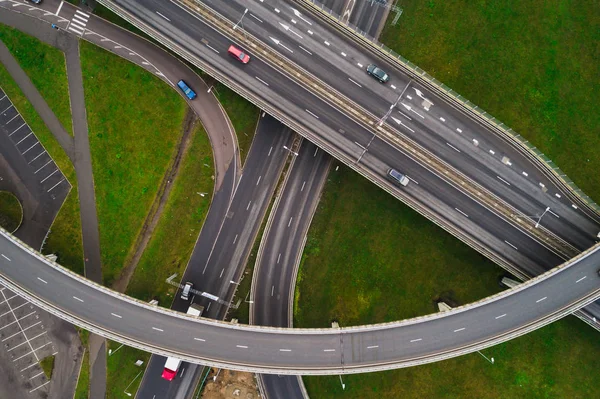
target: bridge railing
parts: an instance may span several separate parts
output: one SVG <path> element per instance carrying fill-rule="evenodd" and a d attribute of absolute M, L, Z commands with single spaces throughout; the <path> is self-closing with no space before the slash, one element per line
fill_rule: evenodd
<path fill-rule="evenodd" d="M 525 138 L 485 111 L 480 108 L 455 91 L 433 77 L 419 67 L 380 42 L 374 37 L 352 24 L 344 20 L 342 16 L 315 0 L 295 0 L 319 10 L 360 37 L 365 42 L 393 58 L 419 80 L 426 82 L 437 89 L 440 94 L 454 102 L 459 104 L 497 133 L 503 135 L 519 146 L 531 156 L 547 167 L 547 171 L 551 173 L 557 181 L 568 189 L 581 202 L 600 216 L 600 206 L 587 195 L 548 157 Z"/>

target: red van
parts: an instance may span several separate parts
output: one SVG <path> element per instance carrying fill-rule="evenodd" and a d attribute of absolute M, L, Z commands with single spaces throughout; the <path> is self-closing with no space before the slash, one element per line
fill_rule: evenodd
<path fill-rule="evenodd" d="M 229 54 L 240 62 L 244 64 L 247 64 L 250 60 L 250 56 L 244 52 L 240 49 L 233 45 L 231 45 L 228 50 Z"/>

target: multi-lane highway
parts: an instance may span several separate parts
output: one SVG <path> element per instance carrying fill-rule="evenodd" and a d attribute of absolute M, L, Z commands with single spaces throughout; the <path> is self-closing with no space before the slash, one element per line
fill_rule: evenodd
<path fill-rule="evenodd" d="M 227 368 L 266 373 L 289 374 L 317 374 L 354 373 L 410 366 L 444 359 L 475 351 L 508 340 L 551 322 L 600 297 L 600 244 L 563 267 L 490 298 L 446 312 L 393 323 L 338 329 L 284 329 L 233 324 L 211 320 L 189 318 L 182 314 L 134 300 L 91 282 L 57 265 L 1 232 L 0 239 L 0 282 L 15 290 L 44 309 L 74 324 L 114 340 L 155 353 L 180 357 L 186 361 Z"/>
<path fill-rule="evenodd" d="M 402 358 L 411 365 L 417 356 L 426 356 L 434 352 L 442 352 L 450 348 L 455 348 L 465 342 L 473 342 L 478 339 L 486 341 L 494 334 L 501 336 L 510 328 L 502 323 L 509 322 L 519 325 L 525 324 L 544 314 L 550 314 L 554 308 L 559 308 L 566 312 L 572 311 L 573 307 L 563 307 L 577 298 L 584 298 L 579 303 L 587 303 L 591 298 L 584 293 L 596 292 L 598 283 L 596 273 L 597 262 L 593 257 L 589 257 L 575 267 L 570 268 L 549 279 L 526 290 L 519 290 L 516 294 L 489 304 L 479 306 L 469 311 L 457 311 L 446 314 L 441 317 L 433 317 L 422 323 L 399 326 L 390 326 L 372 331 L 377 337 L 368 336 L 369 332 L 360 330 L 342 330 L 338 333 L 329 333 L 320 338 L 317 334 L 294 334 L 295 341 L 289 340 L 290 334 L 282 334 L 289 339 L 277 341 L 276 334 L 269 333 L 267 340 L 263 330 L 254 330 L 253 334 L 236 335 L 241 329 L 227 329 L 227 335 L 219 327 L 220 333 L 207 330 L 218 325 L 209 323 L 204 325 L 207 329 L 205 338 L 194 337 L 191 326 L 186 325 L 194 322 L 176 318 L 177 323 L 171 319 L 171 325 L 177 325 L 179 334 L 160 337 L 157 344 L 156 337 L 151 335 L 167 330 L 153 325 L 164 316 L 174 318 L 174 316 L 159 315 L 140 305 L 136 307 L 128 301 L 127 305 L 115 306 L 119 302 L 116 297 L 104 294 L 101 290 L 91 290 L 78 281 L 71 279 L 64 281 L 66 274 L 58 272 L 43 265 L 41 260 L 33 260 L 4 241 L 2 247 L 5 257 L 11 260 L 3 260 L 2 273 L 10 280 L 20 285 L 21 289 L 38 290 L 46 297 L 46 306 L 52 303 L 79 315 L 76 324 L 83 324 L 93 329 L 109 320 L 114 322 L 106 324 L 114 331 L 120 331 L 120 341 L 125 337 L 152 342 L 156 351 L 160 351 L 159 347 L 170 348 L 184 356 L 184 351 L 191 354 L 198 350 L 190 347 L 190 342 L 214 342 L 202 350 L 198 356 L 209 362 L 219 359 L 234 368 L 242 367 L 250 361 L 263 364 L 253 369 L 285 372 L 294 367 L 303 368 L 302 372 L 309 372 L 315 368 L 328 368 L 337 372 L 356 372 L 355 364 L 362 363 L 365 367 L 360 370 L 383 368 L 382 362 L 395 361 Z M 445 146 L 456 153 L 470 155 L 464 159 L 456 154 L 446 160 L 450 165 L 457 167 L 462 165 L 471 177 L 475 176 L 478 184 L 497 195 L 499 199 L 510 204 L 517 203 L 524 214 L 521 218 L 527 218 L 527 211 L 535 211 L 536 206 L 543 205 L 540 209 L 551 205 L 555 219 L 549 218 L 544 219 L 544 226 L 551 228 L 555 235 L 570 243 L 576 249 L 582 249 L 591 244 L 597 228 L 596 221 L 587 218 L 594 216 L 570 201 L 566 193 L 560 191 L 560 187 L 553 184 L 543 173 L 515 151 L 509 152 L 510 145 L 500 142 L 496 143 L 498 147 L 485 147 L 478 144 L 489 143 L 491 135 L 480 133 L 482 142 L 478 140 L 475 149 L 469 147 L 469 140 L 442 143 L 434 134 L 453 131 L 460 133 L 468 132 L 475 135 L 482 128 L 474 122 L 469 123 L 455 108 L 447 107 L 439 114 L 431 114 L 426 108 L 439 110 L 439 104 L 443 104 L 443 100 L 438 101 L 433 94 L 429 93 L 421 86 L 408 80 L 402 91 L 410 85 L 425 94 L 423 99 L 416 90 L 409 100 L 406 90 L 402 94 L 406 96 L 407 102 L 399 102 L 408 113 L 409 117 L 405 119 L 395 118 L 411 129 L 419 127 L 419 133 L 427 133 L 427 139 L 430 146 L 442 155 L 448 151 Z M 271 95 L 270 101 L 280 106 L 279 116 L 284 120 L 283 113 L 289 118 L 293 113 L 299 110 L 305 121 L 298 122 L 290 119 L 285 121 L 294 125 L 308 135 L 307 127 L 314 132 L 331 134 L 319 138 L 320 144 L 336 150 L 336 154 L 346 161 L 360 158 L 360 168 L 366 164 L 373 169 L 361 169 L 363 173 L 373 177 L 379 175 L 378 182 L 396 193 L 382 178 L 387 166 L 402 163 L 416 162 L 407 156 L 403 155 L 408 160 L 398 161 L 401 155 L 406 153 L 391 145 L 390 137 L 386 137 L 385 141 L 372 137 L 372 130 L 350 119 L 340 111 L 332 108 L 330 104 L 309 94 L 302 88 L 291 83 L 287 76 L 281 75 L 267 65 L 255 60 L 249 65 L 256 65 L 260 68 L 261 80 L 252 80 L 251 74 L 259 74 L 259 69 L 246 68 L 245 72 L 231 74 L 233 80 L 244 80 L 251 81 L 260 88 L 259 92 Z M 418 190 L 417 187 L 424 185 L 412 172 L 413 168 L 420 167 L 431 176 L 441 181 L 436 184 L 444 184 L 458 192 L 462 191 L 450 185 L 447 178 L 432 174 L 430 169 L 419 165 L 409 169 L 409 176 L 414 179 L 410 190 Z M 90 301 L 85 307 L 85 314 L 77 313 L 68 300 L 68 289 L 77 290 L 76 294 L 87 298 L 83 302 Z M 239 70 L 239 65 L 234 65 L 231 60 L 224 61 L 224 57 L 216 57 L 211 47 L 198 45 L 216 59 L 215 63 L 225 65 L 224 70 Z M 471 219 L 471 215 L 462 209 L 463 201 L 459 201 L 461 216 L 445 207 L 440 208 L 441 217 Z M 428 329 L 419 338 L 415 338 L 408 349 L 401 345 L 403 336 L 421 332 L 412 329 L 423 328 L 423 324 L 427 324 Z M 116 316 L 103 314 L 103 311 L 112 309 L 116 312 L 127 313 L 126 323 L 113 326 Z M 384 156 L 376 152 L 376 142 L 394 156 L 385 162 L 380 159 Z M 56 297 L 46 286 L 37 284 L 51 284 L 60 284 L 65 289 Z M 374 344 L 364 347 L 354 340 L 350 346 L 346 338 L 359 340 L 364 339 Z M 447 191 L 435 191 L 436 196 L 449 195 L 456 201 L 457 193 L 446 190 Z M 224 359 L 219 357 L 228 354 L 212 352 L 213 349 L 218 349 L 222 352 L 230 351 L 235 360 Z M 367 90 L 366 95 L 375 105 L 378 103 L 375 91 Z M 507 313 L 499 314 L 494 320 L 502 321 L 491 322 L 485 317 L 504 309 Z M 392 350 L 382 351 L 388 344 L 396 348 L 402 348 L 402 354 Z M 294 359 L 281 358 L 287 353 L 299 354 L 302 349 L 301 355 Z M 506 163 L 504 155 L 500 160 L 495 158 L 497 152 L 510 154 Z M 427 123 L 409 124 L 417 118 L 425 119 L 428 115 Z M 352 97 L 353 93 L 340 91 L 342 96 L 356 102 Z M 13 257 L 19 264 L 19 269 L 9 268 Z M 308 364 L 291 366 L 285 364 L 301 360 Z M 515 243 L 504 239 L 507 243 L 502 246 L 510 244 L 517 252 L 521 252 Z M 512 308 L 504 308 L 512 299 L 521 301 L 521 306 L 517 306 L 517 302 L 511 302 Z M 405 198 L 409 195 L 419 196 L 417 191 L 399 194 Z M 539 183 L 545 178 L 546 183 L 542 183 L 549 191 L 539 190 Z M 221 35 L 213 40 L 227 46 Z M 96 322 L 97 326 L 93 327 L 84 321 L 90 321 L 90 316 Z M 544 244 L 531 237 L 536 235 L 529 232 L 527 236 L 540 245 Z M 536 252 L 531 250 L 527 257 L 535 260 Z M 433 98 L 437 102 L 434 109 L 428 104 Z M 403 329 L 399 336 L 390 332 L 398 329 Z M 309 109 L 298 109 L 308 103 L 312 105 Z M 197 19 L 184 12 L 194 22 L 191 26 L 197 23 Z M 245 341 L 248 345 L 241 343 L 230 347 L 226 345 Z M 349 52 L 345 54 L 330 58 L 348 57 Z M 496 234 L 493 239 L 504 238 L 501 234 Z M 264 353 L 258 350 L 261 346 L 267 349 Z M 191 38 L 192 43 L 205 43 Z M 262 362 L 255 360 L 254 356 L 263 358 Z M 357 82 L 365 77 L 354 76 Z M 536 181 L 529 181 L 530 176 L 536 177 Z M 277 87 L 277 91 L 271 91 L 270 86 Z M 336 76 L 342 76 L 342 71 L 338 70 Z M 320 47 L 331 47 L 323 42 Z M 349 143 L 355 138 L 362 141 Z M 303 102 L 303 98 L 309 98 L 310 102 Z M 486 161 L 495 167 L 485 166 Z M 273 344 L 280 346 L 278 350 L 274 349 Z M 522 238 L 517 235 L 518 240 L 519 246 Z M 28 275 L 23 274 L 24 269 L 29 271 Z M 270 78 L 268 87 L 264 82 Z M 481 225 L 474 224 L 481 231 Z M 215 43 L 207 39 L 211 46 Z M 314 112 L 324 112 L 319 116 Z M 339 66 L 343 63 L 334 60 Z M 456 329 L 451 330 L 454 322 Z M 550 293 L 554 295 L 538 296 Z M 366 94 L 358 92 L 361 97 Z M 502 226 L 498 225 L 497 229 L 501 230 Z M 494 308 L 490 310 L 490 306 L 499 306 Z M 273 102 L 273 98 L 281 101 Z M 525 227 L 521 232 L 525 235 Z M 459 323 L 466 327 L 458 327 Z M 140 327 L 146 328 L 140 332 Z M 423 348 L 420 342 L 427 346 Z M 393 74 L 393 78 L 400 79 Z M 479 174 L 475 170 L 482 170 Z M 214 360 L 207 360 L 207 356 Z M 419 361 L 426 361 L 424 357 Z M 348 156 L 355 155 L 354 159 Z M 272 79 L 274 75 L 279 78 Z M 363 88 L 359 82 L 358 87 Z M 332 126 L 338 127 L 336 131 Z M 340 144 L 338 148 L 333 145 Z M 114 313 L 123 318 L 121 314 Z M 283 344 L 290 343 L 288 347 Z M 366 107 L 367 113 L 371 112 Z M 524 170 L 527 166 L 531 169 Z M 488 212 L 494 217 L 493 212 Z M 555 259 L 560 259 L 558 254 Z M 514 224 L 510 227 L 514 230 Z M 135 323 L 138 327 L 130 324 Z M 513 313 L 507 311 L 512 309 Z M 105 331 L 104 334 L 111 335 Z M 186 338 L 189 342 L 185 343 Z"/>
<path fill-rule="evenodd" d="M 292 308 L 297 269 L 304 246 L 306 235 L 318 203 L 332 158 L 313 144 L 305 140 L 300 147 L 287 175 L 283 189 L 272 211 L 262 239 L 255 267 L 250 298 L 250 324 L 279 327 L 292 327 Z M 297 376 L 285 376 L 261 374 L 257 377 L 262 393 L 268 398 L 302 398 L 304 393 L 301 379 Z"/>
<path fill-rule="evenodd" d="M 231 41 L 205 25 L 179 3 L 155 3 L 151 0 L 130 1 L 118 0 L 118 4 L 127 8 L 134 16 L 152 23 L 154 29 L 164 29 L 163 34 L 171 37 L 186 51 L 206 63 L 207 68 L 236 88 L 258 98 L 257 103 L 273 110 L 274 114 L 350 165 L 406 201 L 406 192 L 385 181 L 385 172 L 390 165 L 405 170 L 410 175 L 413 169 L 395 159 L 411 158 L 438 175 L 441 184 L 452 184 L 464 192 L 470 183 L 475 189 L 468 191 L 471 197 L 475 191 L 480 192 L 479 202 L 484 197 L 495 203 L 496 214 L 543 241 L 549 236 L 562 248 L 564 258 L 592 245 L 600 227 L 595 214 L 578 205 L 535 164 L 509 142 L 490 132 L 486 127 L 466 117 L 463 113 L 388 64 L 393 83 L 385 88 L 366 75 L 362 69 L 350 62 L 351 57 L 363 66 L 372 56 L 359 53 L 357 49 L 313 21 L 303 32 L 310 30 L 316 35 L 334 37 L 328 46 L 313 39 L 304 44 L 314 51 L 312 56 L 298 50 L 286 55 L 303 68 L 308 68 L 330 87 L 335 87 L 345 102 L 359 103 L 366 111 L 365 115 L 384 115 L 391 105 L 402 95 L 388 122 L 396 125 L 400 132 L 386 124 L 382 126 L 396 133 L 394 137 L 380 134 L 373 140 L 373 130 L 347 116 L 347 110 L 338 110 L 327 101 L 313 94 L 260 59 L 260 51 L 249 65 L 243 66 L 228 58 L 221 49 L 225 49 Z M 275 21 L 295 16 L 289 6 L 281 7 L 279 14 L 267 9 L 265 2 L 254 6 L 244 20 L 244 30 L 262 35 L 271 44 L 274 37 L 295 36 Z M 236 3 L 217 2 L 214 6 L 222 13 L 243 15 L 244 8 Z M 413 151 L 422 152 L 428 160 L 441 160 L 445 171 L 458 171 L 458 179 L 448 180 L 450 174 L 433 168 Z M 504 240 L 516 246 L 508 237 L 503 237 L 501 248 L 493 248 L 487 243 L 480 243 L 479 249 L 486 248 L 499 256 L 512 249 Z M 547 207 L 551 208 L 539 229 L 532 230 L 535 220 Z M 463 230 L 468 230 L 458 218 L 465 211 L 459 208 L 450 215 Z M 347 50 L 345 57 L 329 48 L 335 46 Z M 173 14 L 170 23 L 157 15 L 156 10 L 164 15 Z M 477 241 L 477 235 L 471 230 L 470 245 Z M 299 30 L 303 20 L 298 18 L 295 29 Z M 268 19 L 263 14 L 268 11 L 275 16 Z M 258 17 L 263 23 L 258 22 L 251 15 Z M 379 149 L 373 145 L 380 141 Z M 265 23 L 273 19 L 271 26 Z"/>

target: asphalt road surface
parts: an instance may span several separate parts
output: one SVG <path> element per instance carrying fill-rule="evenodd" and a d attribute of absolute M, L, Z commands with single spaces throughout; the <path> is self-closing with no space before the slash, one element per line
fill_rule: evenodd
<path fill-rule="evenodd" d="M 235 190 L 235 194 L 223 220 L 206 220 L 203 229 L 215 230 L 215 235 L 205 236 L 201 233 L 185 273 L 182 278 L 182 282 L 191 281 L 198 293 L 214 295 L 221 300 L 215 301 L 197 294 L 192 300 L 205 307 L 204 317 L 223 319 L 236 287 L 264 215 L 286 159 L 289 154 L 282 146 L 290 147 L 292 135 L 288 128 L 266 115 L 262 114 L 242 175 Z M 148 365 L 141 385 L 136 396 L 142 398 L 185 398 L 192 394 L 202 369 L 195 364 L 185 363 L 181 365 L 177 378 L 170 382 L 160 378 L 166 360 L 164 356 L 153 355 Z M 171 309 L 186 312 L 189 305 L 188 301 L 182 300 L 178 291 Z"/>
<path fill-rule="evenodd" d="M 262 251 L 257 257 L 250 300 L 250 324 L 279 327 L 292 327 L 292 309 L 294 290 L 297 272 L 304 246 L 306 234 L 317 206 L 332 158 L 313 144 L 304 139 L 286 179 L 285 186 L 270 217 L 272 221 L 267 225 L 261 245 Z M 299 376 L 286 376 L 266 374 L 259 374 L 258 377 L 262 392 L 266 398 L 303 398 L 303 386 Z"/>
<path fill-rule="evenodd" d="M 364 372 L 420 364 L 475 351 L 507 340 L 573 312 L 578 307 L 600 297 L 600 245 L 567 265 L 554 270 L 542 279 L 536 279 L 482 301 L 446 312 L 398 322 L 341 329 L 284 329 L 240 325 L 204 319 L 189 318 L 179 313 L 157 308 L 115 293 L 66 270 L 50 264 L 47 260 L 13 241 L 3 231 L 0 238 L 0 282 L 11 289 L 15 289 L 42 308 L 51 311 L 73 323 L 109 338 L 156 353 L 171 354 L 188 361 L 226 368 L 265 373 L 288 374 L 331 374 Z"/>

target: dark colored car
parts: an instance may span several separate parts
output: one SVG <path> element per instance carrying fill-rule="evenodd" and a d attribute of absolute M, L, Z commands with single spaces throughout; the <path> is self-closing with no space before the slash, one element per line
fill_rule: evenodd
<path fill-rule="evenodd" d="M 30 2 L 35 4 L 38 5 L 42 3 L 42 0 L 29 0 Z"/>
<path fill-rule="evenodd" d="M 193 100 L 198 95 L 182 80 L 180 80 L 177 84 L 178 86 L 183 92 L 187 97 L 188 99 Z"/>
<path fill-rule="evenodd" d="M 366 69 L 367 73 L 382 83 L 385 83 L 389 81 L 389 75 L 384 71 L 380 68 L 373 64 L 369 64 Z"/>
<path fill-rule="evenodd" d="M 240 62 L 244 64 L 247 64 L 250 60 L 250 56 L 242 50 L 233 45 L 231 45 L 228 50 L 228 52 L 232 57 L 236 59 Z"/>

